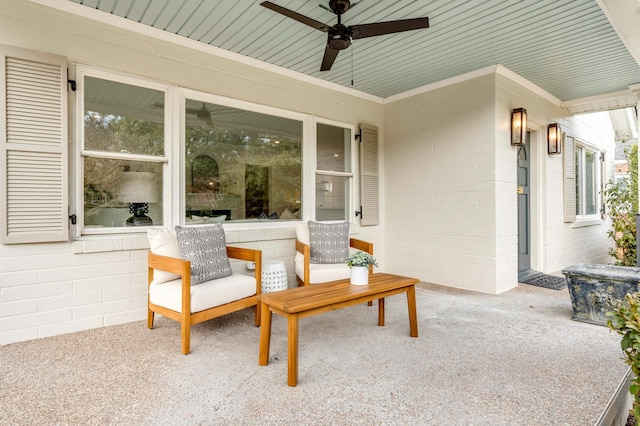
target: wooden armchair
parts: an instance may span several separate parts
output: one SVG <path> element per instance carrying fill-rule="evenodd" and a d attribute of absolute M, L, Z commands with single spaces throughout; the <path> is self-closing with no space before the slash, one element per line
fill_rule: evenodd
<path fill-rule="evenodd" d="M 345 263 L 333 264 L 314 264 L 310 262 L 310 242 L 308 224 L 304 222 L 296 224 L 296 242 L 295 246 L 297 251 L 295 261 L 296 278 L 299 286 L 305 285 L 318 284 L 326 282 L 349 278 L 350 274 L 350 269 Z M 373 244 L 368 242 L 353 238 L 350 238 L 350 247 L 373 255 Z M 368 274 L 372 274 L 372 269 L 370 269 Z"/>
<path fill-rule="evenodd" d="M 148 254 L 148 328 L 153 329 L 154 314 L 157 313 L 181 323 L 182 353 L 187 355 L 190 351 L 190 329 L 192 325 L 255 305 L 255 325 L 260 326 L 260 305 L 257 298 L 261 292 L 261 271 L 262 251 L 227 246 L 227 256 L 232 259 L 255 262 L 255 270 L 253 275 L 235 273 L 227 277 L 215 279 L 196 285 L 191 286 L 191 266 L 189 260 L 155 254 L 151 250 Z M 175 274 L 181 277 L 165 282 L 154 282 L 154 270 Z"/>

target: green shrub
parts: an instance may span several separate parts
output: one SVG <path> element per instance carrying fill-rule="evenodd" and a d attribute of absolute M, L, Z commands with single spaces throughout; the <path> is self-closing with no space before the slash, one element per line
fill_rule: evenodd
<path fill-rule="evenodd" d="M 633 405 L 631 410 L 636 420 L 640 419 L 640 379 L 637 377 L 640 373 L 640 293 L 630 293 L 625 295 L 625 302 L 613 311 L 606 313 L 610 318 L 607 323 L 610 328 L 622 336 L 621 346 L 626 363 L 630 366 L 634 375 L 629 390 L 634 399 Z"/>
<path fill-rule="evenodd" d="M 629 170 L 629 177 L 623 181 L 617 182 L 610 181 L 605 190 L 605 202 L 608 214 L 612 221 L 612 228 L 607 232 L 607 236 L 614 239 L 615 247 L 609 250 L 609 254 L 616 259 L 615 264 L 621 266 L 636 266 L 636 212 L 638 212 L 638 148 L 635 144 L 631 149 L 625 149 Z"/>

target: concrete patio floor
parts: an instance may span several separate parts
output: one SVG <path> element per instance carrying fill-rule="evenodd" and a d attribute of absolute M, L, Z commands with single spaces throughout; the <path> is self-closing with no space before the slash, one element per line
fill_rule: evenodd
<path fill-rule="evenodd" d="M 300 327 L 299 383 L 295 388 L 287 386 L 286 321 L 274 315 L 269 366 L 258 366 L 258 329 L 252 325 L 253 314 L 250 309 L 192 327 L 192 354 L 181 355 L 179 324 L 159 317 L 154 330 L 148 330 L 144 321 L 7 345 L 0 348 L 0 425 L 59 424 L 188 425 L 205 424 L 299 424 L 312 425 L 341 424 L 450 425 L 594 425 L 627 371 L 619 346 L 620 338 L 604 327 L 572 321 L 568 290 L 551 290 L 522 284 L 503 295 L 486 295 L 421 283 L 417 292 L 419 338 L 409 338 L 406 298 L 400 295 L 386 299 L 386 327 L 377 327 L 376 308 L 361 305 L 301 320 Z"/>

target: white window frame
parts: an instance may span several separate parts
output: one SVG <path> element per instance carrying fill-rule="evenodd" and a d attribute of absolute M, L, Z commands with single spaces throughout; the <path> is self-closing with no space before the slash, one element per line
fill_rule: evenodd
<path fill-rule="evenodd" d="M 346 208 L 348 213 L 347 217 L 352 226 L 357 225 L 356 216 L 355 214 L 356 210 L 355 206 L 359 205 L 359 195 L 355 189 L 359 187 L 359 173 L 356 173 L 359 159 L 358 146 L 355 139 L 356 133 L 356 126 L 347 123 L 316 117 L 313 122 L 313 143 L 308 144 L 313 146 L 313 160 L 309 165 L 309 172 L 308 179 L 311 184 L 308 195 L 312 196 L 311 203 L 311 210 L 308 214 L 308 220 L 316 220 L 315 212 L 316 212 L 315 200 L 316 194 L 316 175 L 347 177 L 349 184 L 349 195 Z M 351 172 L 337 172 L 321 170 L 317 170 L 317 130 L 318 124 L 323 124 L 342 128 L 349 129 L 351 133 L 350 142 L 350 155 L 351 159 L 350 168 Z M 306 184 L 303 188 L 309 188 Z"/>
<path fill-rule="evenodd" d="M 75 240 L 102 235 L 129 234 L 139 234 L 147 229 L 125 227 L 103 228 L 84 228 L 84 157 L 94 157 L 163 163 L 163 184 L 162 195 L 163 227 L 171 229 L 176 225 L 185 225 L 184 211 L 185 207 L 185 166 L 184 161 L 185 139 L 185 108 L 186 98 L 300 121 L 302 125 L 302 156 L 301 160 L 302 188 L 302 221 L 315 220 L 316 173 L 349 177 L 349 196 L 347 200 L 348 219 L 353 226 L 357 226 L 356 208 L 359 204 L 359 153 L 356 138 L 357 125 L 319 117 L 307 114 L 225 97 L 205 92 L 153 81 L 80 64 L 75 64 L 77 86 L 74 121 L 76 145 L 75 156 L 75 181 L 73 190 L 76 200 L 77 224 L 74 235 Z M 84 77 L 92 77 L 162 91 L 165 99 L 164 122 L 164 156 L 157 156 L 93 151 L 85 148 L 84 133 Z M 317 128 L 320 123 L 350 130 L 351 173 L 317 171 Z M 283 228 L 292 226 L 292 222 L 282 221 L 262 221 L 255 223 L 244 222 L 223 224 L 229 231 L 262 228 Z"/>
<path fill-rule="evenodd" d="M 77 86 L 76 101 L 76 135 L 77 145 L 75 189 L 77 212 L 77 225 L 75 229 L 75 238 L 94 235 L 130 234 L 146 232 L 146 227 L 142 229 L 122 227 L 104 228 L 84 228 L 84 157 L 96 157 L 119 160 L 127 160 L 163 163 L 163 202 L 162 206 L 164 227 L 173 227 L 173 218 L 167 207 L 172 205 L 172 193 L 169 189 L 171 186 L 172 172 L 169 168 L 170 161 L 172 156 L 172 138 L 174 122 L 172 113 L 174 109 L 172 100 L 176 96 L 170 96 L 171 86 L 164 84 L 81 65 L 76 65 L 76 82 Z M 164 156 L 154 156 L 113 152 L 96 151 L 85 149 L 84 132 L 84 77 L 93 77 L 115 82 L 147 88 L 164 92 L 165 103 L 164 118 Z"/>
<path fill-rule="evenodd" d="M 302 125 L 302 154 L 301 163 L 303 208 L 302 215 L 302 221 L 310 220 L 307 211 L 309 202 L 314 203 L 314 198 L 308 199 L 304 196 L 309 191 L 314 190 L 315 186 L 312 181 L 310 188 L 305 175 L 305 168 L 311 168 L 310 164 L 315 164 L 315 152 L 309 152 L 312 143 L 308 143 L 312 134 L 315 142 L 315 126 L 311 115 L 299 113 L 278 108 L 225 97 L 200 91 L 184 88 L 176 88 L 177 98 L 176 106 L 179 117 L 179 136 L 175 139 L 179 141 L 174 152 L 175 164 L 171 171 L 177 174 L 174 180 L 175 185 L 172 189 L 173 195 L 177 194 L 178 200 L 171 212 L 172 219 L 176 224 L 185 225 L 186 220 L 184 213 L 186 208 L 185 191 L 185 138 L 186 124 L 184 112 L 187 99 L 216 104 L 223 106 L 300 121 Z M 286 221 L 261 221 L 256 223 L 242 222 L 236 222 L 224 223 L 224 227 L 230 231 L 243 229 L 291 227 L 291 223 Z M 313 162 L 308 162 L 309 154 L 313 154 Z"/>
<path fill-rule="evenodd" d="M 600 185 L 602 174 L 603 172 L 600 159 L 602 151 L 596 147 L 576 138 L 575 143 L 576 167 L 579 167 L 579 172 L 575 175 L 576 183 L 576 192 L 580 190 L 580 194 L 576 193 L 576 197 L 580 200 L 580 208 L 576 207 L 576 221 L 594 220 L 595 219 L 600 220 L 600 207 L 602 203 L 602 195 Z M 586 173 L 586 152 L 588 151 L 594 154 L 594 159 L 595 173 L 593 179 L 593 190 L 596 195 L 595 206 L 596 211 L 591 214 L 583 214 L 586 210 L 586 183 L 585 179 Z M 577 156 L 580 151 L 581 155 Z"/>

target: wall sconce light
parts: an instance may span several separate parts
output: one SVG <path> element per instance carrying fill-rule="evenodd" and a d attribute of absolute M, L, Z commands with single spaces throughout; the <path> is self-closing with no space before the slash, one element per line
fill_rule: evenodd
<path fill-rule="evenodd" d="M 562 132 L 559 124 L 555 123 L 551 123 L 548 127 L 547 135 L 548 143 L 548 154 L 560 154 L 561 152 Z"/>
<path fill-rule="evenodd" d="M 527 114 L 526 109 L 522 108 L 517 108 L 512 111 L 511 134 L 511 145 L 522 145 L 525 143 L 525 139 L 527 124 Z"/>

